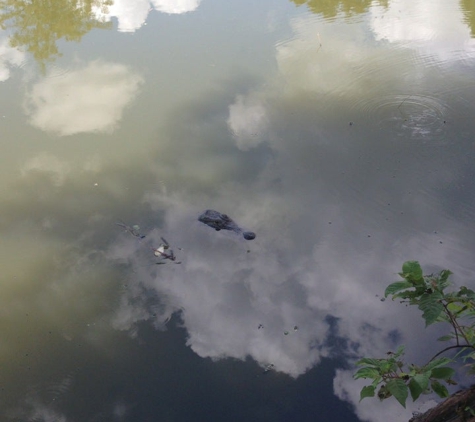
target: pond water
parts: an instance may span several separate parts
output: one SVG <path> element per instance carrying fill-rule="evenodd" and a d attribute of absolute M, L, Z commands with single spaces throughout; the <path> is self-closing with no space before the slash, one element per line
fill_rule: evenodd
<path fill-rule="evenodd" d="M 1 239 L 0 326 L 0 412 L 2 421 L 71 422 L 98 421 L 408 421 L 412 412 L 434 403 L 431 396 L 404 409 L 396 401 L 358 400 L 361 383 L 351 380 L 356 356 L 381 356 L 405 342 L 408 360 L 420 362 L 433 355 L 437 328 L 425 329 L 418 312 L 381 298 L 405 260 L 419 260 L 427 272 L 449 267 L 457 285 L 474 286 L 475 216 L 475 9 L 467 0 L 327 0 L 222 1 L 212 0 L 103 0 L 34 2 L 12 0 L 2 3 L 0 42 Z M 250 242 L 234 232 L 216 231 L 197 220 L 209 208 L 229 215 L 242 229 L 257 233 Z M 174 260 L 161 256 L 174 250 Z M 132 234 L 117 222 L 133 227 Z"/>

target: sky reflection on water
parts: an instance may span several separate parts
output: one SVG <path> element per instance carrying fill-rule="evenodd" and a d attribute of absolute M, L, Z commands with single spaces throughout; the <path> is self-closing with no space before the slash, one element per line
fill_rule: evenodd
<path fill-rule="evenodd" d="M 102 17 L 106 21 L 116 17 L 119 34 L 101 29 L 86 35 L 81 46 L 64 45 L 64 56 L 44 75 L 36 74 L 29 59 L 0 40 L 1 109 L 4 150 L 0 225 L 3 278 L 0 309 L 5 342 L 0 346 L 3 417 L 12 420 L 68 421 L 99 420 L 139 421 L 160 413 L 161 420 L 190 420 L 207 396 L 210 409 L 198 415 L 231 420 L 308 420 L 330 401 L 336 420 L 349 420 L 350 411 L 335 396 L 355 406 L 354 413 L 363 421 L 405 421 L 419 405 L 404 411 L 397 403 L 366 400 L 358 405 L 360 384 L 351 380 L 350 356 L 381 356 L 401 342 L 407 344 L 407 360 L 430 358 L 437 328 L 425 330 L 417 312 L 379 298 L 406 259 L 418 259 L 429 272 L 443 266 L 454 271 L 457 284 L 473 284 L 473 116 L 475 43 L 457 2 L 420 2 L 394 1 L 365 8 L 353 21 L 349 12 L 326 19 L 286 2 L 228 6 L 198 1 L 139 3 L 116 2 Z M 209 207 L 225 213 L 258 236 L 250 243 L 232 233 L 216 232 L 196 220 Z M 181 264 L 156 265 L 152 250 L 160 245 L 162 235 L 170 242 Z M 142 240 L 123 232 L 114 224 L 120 220 L 139 225 L 146 238 Z M 228 398 L 242 393 L 243 413 L 229 414 L 239 401 Z M 141 37 L 141 31 L 156 35 L 166 27 L 167 39 Z M 151 8 L 164 12 L 144 27 Z M 208 23 L 216 19 L 220 37 L 213 37 Z M 261 381 L 263 368 L 271 363 L 275 366 Z M 262 389 L 263 384 L 276 395 L 271 398 Z M 298 411 L 299 396 L 308 402 Z M 111 46 L 125 46 L 118 54 Z"/>

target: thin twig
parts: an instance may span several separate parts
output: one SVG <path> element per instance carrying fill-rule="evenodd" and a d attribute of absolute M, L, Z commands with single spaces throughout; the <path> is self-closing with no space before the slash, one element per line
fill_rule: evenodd
<path fill-rule="evenodd" d="M 321 34 L 317 33 L 318 40 L 319 42 L 319 46 L 317 50 L 317 52 L 319 51 L 322 46 L 321 39 L 320 40 L 320 35 Z"/>
<path fill-rule="evenodd" d="M 448 312 L 449 317 L 453 323 L 453 325 L 456 330 L 456 336 L 457 334 L 457 329 L 463 337 L 467 343 L 470 343 L 464 331 L 458 323 L 456 318 L 448 309 L 448 307 L 446 303 L 443 303 L 444 309 L 445 307 L 447 314 Z M 458 335 L 457 337 L 457 345 L 458 343 Z"/>
<path fill-rule="evenodd" d="M 458 345 L 450 346 L 440 351 L 430 359 L 428 363 L 429 363 L 435 359 L 437 357 L 443 353 L 449 350 L 457 348 L 470 348 L 475 349 L 475 347 L 471 345 L 467 344 L 468 345 Z"/>
<path fill-rule="evenodd" d="M 412 97 L 412 95 L 409 95 L 405 97 L 401 102 L 397 108 L 403 118 L 404 117 L 407 121 L 407 116 L 406 116 L 401 109 L 402 105 L 404 104 L 406 100 Z"/>
<path fill-rule="evenodd" d="M 456 339 L 456 344 L 459 345 L 459 338 L 458 334 L 457 325 L 455 321 L 455 317 L 452 314 L 448 309 L 448 307 L 446 303 L 442 303 L 447 314 L 454 329 L 454 331 Z"/>

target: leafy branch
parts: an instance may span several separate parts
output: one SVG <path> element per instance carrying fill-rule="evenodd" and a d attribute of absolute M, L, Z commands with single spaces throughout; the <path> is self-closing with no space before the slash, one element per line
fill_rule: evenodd
<path fill-rule="evenodd" d="M 403 303 L 418 307 L 422 312 L 422 316 L 427 326 L 436 323 L 447 323 L 450 327 L 449 334 L 437 339 L 455 343 L 438 351 L 424 366 L 408 365 L 403 361 L 404 351 L 404 346 L 400 346 L 395 353 L 388 352 L 387 357 L 382 359 L 364 358 L 355 363 L 359 368 L 354 375 L 354 379 L 364 378 L 372 380 L 371 384 L 362 388 L 360 395 L 360 400 L 377 395 L 382 400 L 394 396 L 399 403 L 405 407 L 409 392 L 414 402 L 422 394 L 434 392 L 441 397 L 448 397 L 449 393 L 444 383 L 450 385 L 456 384 L 452 378 L 456 371 L 447 365 L 458 360 L 465 362 L 471 373 L 475 373 L 475 323 L 470 323 L 475 316 L 475 292 L 463 286 L 458 291 L 446 292 L 446 288 L 450 285 L 448 278 L 452 273 L 448 270 L 443 270 L 437 274 L 424 275 L 419 262 L 415 261 L 407 261 L 403 265 L 400 275 L 403 280 L 392 283 L 386 288 L 385 297 L 391 296 L 393 300 L 398 298 Z M 444 357 L 438 357 L 452 349 L 460 349 L 454 358 Z"/>

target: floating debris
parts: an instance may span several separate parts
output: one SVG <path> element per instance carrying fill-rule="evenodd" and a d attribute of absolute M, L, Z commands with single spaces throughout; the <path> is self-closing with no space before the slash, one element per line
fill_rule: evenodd
<path fill-rule="evenodd" d="M 265 327 L 261 324 L 259 324 L 258 327 L 258 329 L 261 329 Z"/>
<path fill-rule="evenodd" d="M 269 372 L 274 368 L 274 364 L 271 363 L 271 364 L 266 365 L 264 368 L 263 374 L 267 374 Z"/>
<path fill-rule="evenodd" d="M 181 264 L 181 261 L 174 262 L 176 261 L 176 257 L 167 240 L 162 237 L 161 238 L 162 242 L 157 249 L 152 247 L 155 256 L 163 259 L 172 261 L 176 264 Z M 158 265 L 166 263 L 162 261 L 163 262 L 159 262 L 155 263 Z"/>
<path fill-rule="evenodd" d="M 299 328 L 296 324 L 293 328 L 294 333 L 295 332 L 299 330 Z M 290 331 L 287 330 L 282 333 L 287 336 L 288 335 L 290 334 Z"/>
<path fill-rule="evenodd" d="M 145 235 L 141 235 L 139 232 L 140 228 L 138 225 L 129 226 L 123 222 L 121 221 L 119 222 L 118 222 L 115 224 L 121 227 L 126 231 L 135 237 L 142 239 L 146 237 Z"/>

